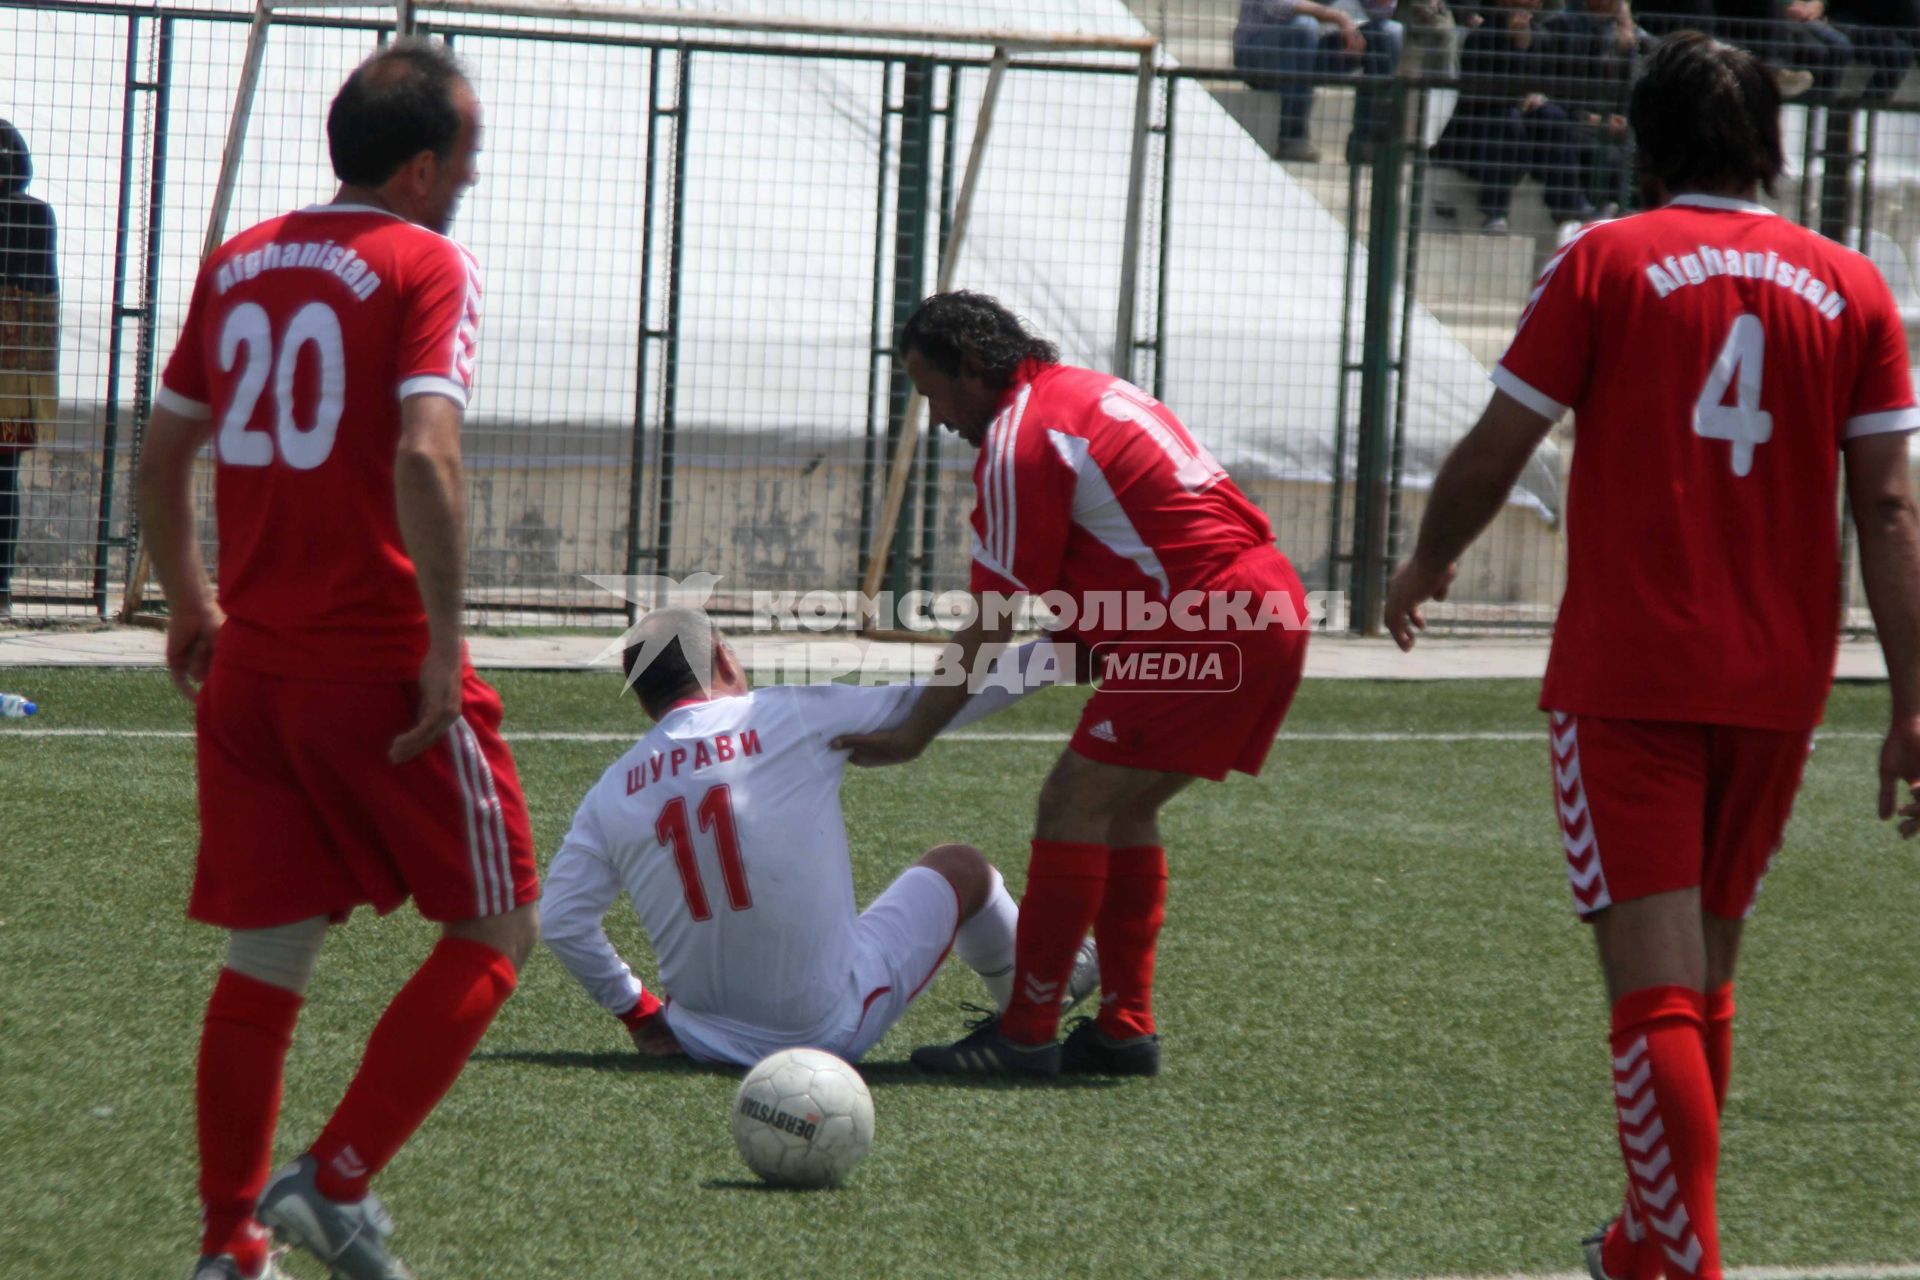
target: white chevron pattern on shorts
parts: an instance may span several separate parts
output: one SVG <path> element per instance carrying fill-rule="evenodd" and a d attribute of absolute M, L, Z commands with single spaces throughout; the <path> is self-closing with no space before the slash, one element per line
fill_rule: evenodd
<path fill-rule="evenodd" d="M 1588 810 L 1587 800 L 1583 788 L 1571 804 L 1563 800 L 1559 802 L 1559 810 L 1563 823 L 1570 829 L 1578 825 Z M 1588 833 L 1589 839 L 1591 835 L 1590 829 Z"/>
<path fill-rule="evenodd" d="M 1588 915 L 1612 904 L 1598 848 L 1594 821 L 1583 780 L 1579 750 L 1577 718 L 1562 712 L 1553 712 L 1550 738 L 1558 818 L 1571 889 L 1579 912 Z"/>

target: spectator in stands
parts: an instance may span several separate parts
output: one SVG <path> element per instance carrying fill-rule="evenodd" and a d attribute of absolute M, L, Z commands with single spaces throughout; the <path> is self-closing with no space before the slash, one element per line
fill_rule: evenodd
<path fill-rule="evenodd" d="M 1307 138 L 1314 86 L 1300 77 L 1359 71 L 1372 78 L 1394 75 L 1404 42 L 1404 28 L 1391 18 L 1394 0 L 1358 0 L 1359 20 L 1344 8 L 1309 0 L 1242 0 L 1233 39 L 1234 65 L 1250 88 L 1278 93 L 1281 107 L 1281 127 L 1276 159 L 1315 162 L 1321 154 Z M 1370 100 L 1363 96 L 1356 111 L 1354 139 L 1349 142 L 1349 160 L 1357 158 L 1375 132 Z"/>
<path fill-rule="evenodd" d="M 1583 193 L 1581 143 L 1566 107 L 1550 99 L 1558 72 L 1551 35 L 1536 18 L 1540 0 L 1502 0 L 1488 21 L 1468 34 L 1462 50 L 1460 101 L 1432 153 L 1440 163 L 1460 170 L 1479 184 L 1479 205 L 1488 234 L 1506 232 L 1514 187 L 1529 174 L 1542 180 L 1549 211 L 1561 222 L 1583 222 L 1598 212 Z"/>
<path fill-rule="evenodd" d="M 1839 31 L 1851 41 L 1856 61 L 1873 68 L 1873 75 L 1862 95 L 1870 101 L 1883 101 L 1892 96 L 1920 53 L 1920 0 L 1831 0 L 1827 14 Z"/>
<path fill-rule="evenodd" d="M 1714 25 L 1709 30 L 1719 38 L 1749 50 L 1777 69 L 1805 71 L 1812 76 L 1816 98 L 1829 101 L 1838 91 L 1841 78 L 1853 55 L 1849 38 L 1825 21 L 1825 0 L 1716 0 Z"/>
<path fill-rule="evenodd" d="M 13 124 L 0 118 L 0 616 L 10 611 L 20 516 L 19 473 L 23 454 L 51 429 L 57 398 L 58 307 L 54 216 L 48 204 L 24 193 L 32 174 L 31 159 L 24 137 Z"/>
<path fill-rule="evenodd" d="M 1660 38 L 1682 28 L 1712 32 L 1715 28 L 1716 13 L 1714 0 L 1641 0 L 1635 8 L 1637 21 L 1652 35 Z"/>
<path fill-rule="evenodd" d="M 1651 38 L 1637 26 L 1627 0 L 1572 0 L 1568 8 L 1545 19 L 1559 67 L 1557 98 L 1570 114 L 1582 135 L 1587 198 L 1604 212 L 1624 202 L 1630 194 L 1632 150 L 1626 115 L 1636 55 L 1651 45 Z"/>

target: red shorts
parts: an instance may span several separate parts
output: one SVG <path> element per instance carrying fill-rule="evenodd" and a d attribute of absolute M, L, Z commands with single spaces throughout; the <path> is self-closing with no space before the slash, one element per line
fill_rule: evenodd
<path fill-rule="evenodd" d="M 1302 678 L 1308 634 L 1304 628 L 1276 626 L 1193 631 L 1168 628 L 1145 637 L 1094 646 L 1094 674 L 1108 673 L 1086 705 L 1069 747 L 1078 754 L 1100 763 L 1221 780 L 1232 770 L 1258 775 Z M 1250 593 L 1255 602 L 1271 591 L 1286 595 L 1292 617 L 1306 618 L 1305 591 L 1288 559 L 1269 545 L 1245 554 L 1205 590 L 1211 593 Z M 1114 650 L 1138 658 L 1131 678 L 1116 678 L 1103 655 Z"/>
<path fill-rule="evenodd" d="M 385 914 L 410 896 L 427 919 L 450 922 L 500 914 L 537 899 L 538 884 L 527 811 L 510 753 L 499 732 L 502 710 L 498 695 L 469 668 L 465 674 L 464 713 L 440 742 L 406 764 L 394 765 L 386 757 L 392 740 L 414 724 L 417 696 L 414 682 L 348 683 L 277 678 L 232 669 L 217 662 L 196 706 L 201 841 L 188 913 L 195 920 L 227 928 L 264 928 L 324 914 L 338 919 L 364 903 Z"/>
<path fill-rule="evenodd" d="M 1554 711 L 1549 728 L 1561 838 L 1577 913 L 1587 917 L 1616 902 L 1698 887 L 1703 910 L 1726 919 L 1741 919 L 1750 913 L 1769 862 L 1779 847 L 1811 747 L 1811 731 L 1777 731 L 1717 725 L 1575 716 Z"/>

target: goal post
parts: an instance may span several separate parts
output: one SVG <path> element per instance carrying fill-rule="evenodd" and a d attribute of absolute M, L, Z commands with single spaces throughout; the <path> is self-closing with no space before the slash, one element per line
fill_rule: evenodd
<path fill-rule="evenodd" d="M 1126 127 L 1124 225 L 1114 227 L 1122 150 L 1111 151 L 1108 211 L 1098 216 L 1104 243 L 1119 250 L 1112 323 L 1111 372 L 1132 376 L 1158 40 L 1150 36 L 871 21 L 838 21 L 561 0 L 398 0 L 390 6 L 355 0 L 257 0 L 233 95 L 217 179 L 210 195 L 201 261 L 225 241 L 261 87 L 273 25 L 332 12 L 387 9 L 392 18 L 366 22 L 369 34 L 440 27 L 452 36 L 559 43 L 609 40 L 702 52 L 757 52 L 792 58 L 943 59 L 986 72 L 986 84 L 971 101 L 972 128 L 957 196 L 949 185 L 934 290 L 964 287 L 959 264 L 975 217 L 996 115 L 1006 112 L 1003 90 L 1012 71 L 1096 72 L 1133 78 L 1131 119 L 1116 111 L 1110 118 L 1113 143 Z M 903 407 L 895 400 L 897 436 L 874 438 L 874 408 L 867 413 L 869 471 L 885 479 L 861 505 L 872 531 L 862 530 L 863 574 L 828 567 L 822 586 L 860 586 L 869 599 L 877 593 L 899 537 L 926 417 L 922 398 L 910 391 Z M 148 603 L 151 560 L 143 531 L 139 531 L 119 618 L 136 622 Z M 891 326 L 880 327 L 879 259 L 875 252 L 875 360 L 885 362 L 893 341 Z M 640 395 L 646 394 L 645 344 L 661 335 L 643 322 Z M 646 307 L 645 258 L 661 251 L 642 237 L 641 309 Z M 656 568 L 666 573 L 668 538 L 656 538 Z M 947 137 L 961 124 L 956 104 L 948 103 Z M 642 464 L 636 443 L 632 471 L 637 487 Z M 678 207 L 671 212 L 672 234 L 680 235 Z M 907 524 L 933 527 L 923 513 Z M 668 279 L 668 297 L 678 293 L 678 279 Z M 1056 55 L 1095 55 L 1086 61 Z M 883 133 L 880 165 L 887 164 Z M 670 271 L 679 271 L 677 247 Z M 908 277 L 896 261 L 896 279 Z M 890 416 L 882 403 L 880 425 Z"/>

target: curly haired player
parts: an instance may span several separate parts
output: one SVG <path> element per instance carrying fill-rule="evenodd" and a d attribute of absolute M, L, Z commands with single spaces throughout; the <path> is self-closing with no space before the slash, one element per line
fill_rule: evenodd
<path fill-rule="evenodd" d="M 933 418 L 978 449 L 971 586 L 980 611 L 956 639 L 961 669 L 975 673 L 1011 632 L 1001 604 L 1022 593 L 1043 596 L 1075 614 L 1071 633 L 1101 683 L 1041 791 L 1025 893 L 1020 904 L 1014 997 L 1004 1013 L 953 1045 L 922 1047 L 912 1059 L 924 1069 L 968 1075 L 1156 1074 L 1161 1060 L 1151 991 L 1167 889 L 1167 859 L 1158 828 L 1159 809 L 1198 777 L 1220 782 L 1232 770 L 1258 774 L 1300 682 L 1307 644 L 1305 591 L 1262 514 L 1164 404 L 1117 377 L 1059 363 L 1057 350 L 991 297 L 957 291 L 928 298 L 904 326 L 898 346 Z M 966 702 L 964 685 L 929 686 L 903 724 L 885 732 L 845 736 L 856 764 L 888 764 L 913 758 Z M 1059 997 L 1089 927 L 1099 947 L 1100 1013 L 1057 1044 Z"/>

